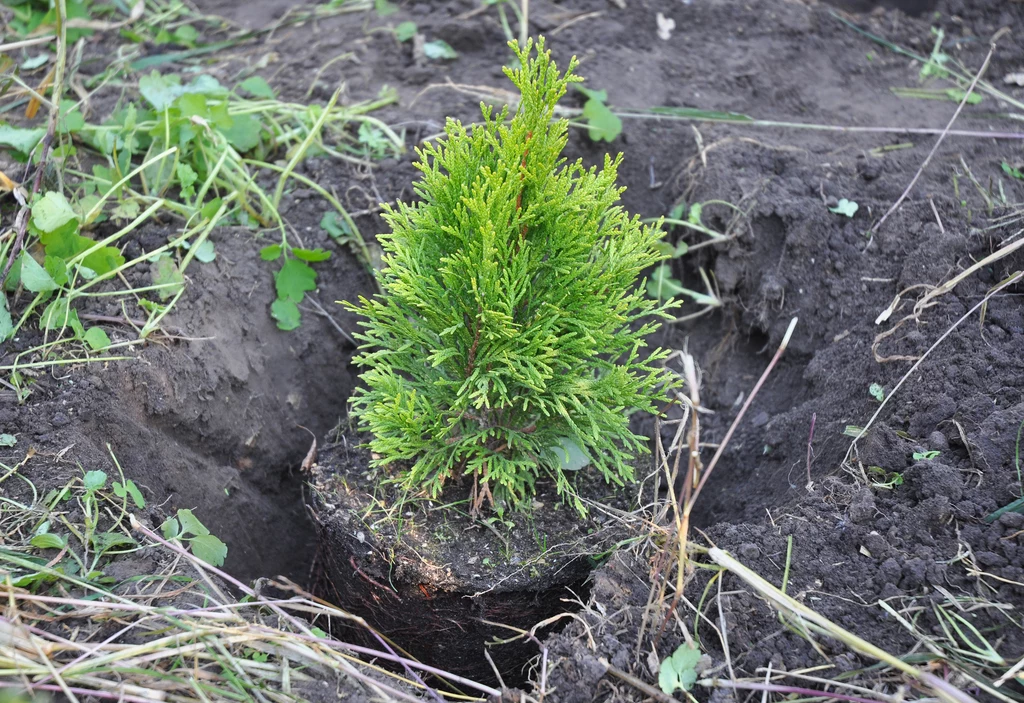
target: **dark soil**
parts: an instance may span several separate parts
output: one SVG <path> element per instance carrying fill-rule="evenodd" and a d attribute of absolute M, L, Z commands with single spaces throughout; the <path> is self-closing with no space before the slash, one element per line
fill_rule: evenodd
<path fill-rule="evenodd" d="M 497 669 L 506 683 L 526 682 L 526 665 L 537 653 L 536 640 L 552 628 L 541 628 L 532 642 L 507 627 L 525 630 L 566 610 L 566 602 L 588 598 L 588 577 L 599 555 L 612 551 L 618 542 L 633 536 L 619 516 L 629 514 L 630 504 L 600 479 L 578 481 L 577 490 L 588 503 L 602 505 L 584 518 L 563 502 L 550 484 L 542 484 L 534 501 L 534 513 L 472 518 L 465 505 L 468 485 L 453 484 L 435 503 L 425 501 L 392 484 L 381 484 L 391 476 L 383 470 L 371 470 L 369 451 L 359 446 L 363 439 L 351 433 L 320 452 L 310 480 L 310 510 L 318 529 L 323 579 L 313 586 L 327 599 L 372 623 L 424 663 L 494 686 L 499 683 L 481 652 L 488 643 Z M 360 635 L 364 628 L 351 628 L 346 636 Z"/>
<path fill-rule="evenodd" d="M 567 156 L 598 164 L 606 151 L 624 151 L 625 206 L 644 217 L 665 216 L 679 201 L 727 200 L 749 211 L 735 239 L 676 261 L 676 273 L 689 287 L 701 288 L 698 266 L 711 273 L 725 305 L 718 312 L 666 328 L 654 342 L 693 353 L 702 369 L 703 440 L 719 442 L 794 316 L 800 319 L 789 349 L 748 412 L 702 497 L 696 522 L 708 538 L 778 585 L 792 536 L 788 593 L 895 655 L 910 652 L 916 640 L 875 602 L 884 598 L 896 611 L 919 605 L 922 630 L 941 634 L 930 605 L 952 594 L 1020 608 L 1024 600 L 1024 517 L 1010 513 L 987 525 L 982 518 L 1021 495 L 1015 447 L 1024 412 L 1024 321 L 1020 285 L 1006 289 L 938 346 L 894 395 L 845 468 L 847 425 L 864 426 L 879 405 L 867 390 L 875 382 L 890 393 L 914 362 L 878 362 L 872 352 L 874 338 L 908 313 L 921 290 L 910 291 L 888 323 L 874 324 L 898 293 L 914 285 L 939 285 L 1020 233 L 1015 220 L 995 221 L 1024 197 L 1024 186 L 999 168 L 1024 161 L 1019 141 L 948 136 L 899 210 L 870 238 L 867 230 L 900 197 L 935 143 L 936 135 L 832 132 L 627 118 L 622 136 L 609 146 L 574 131 Z M 11 466 L 36 449 L 22 472 L 44 488 L 90 468 L 114 469 L 106 445 L 150 499 L 153 524 L 178 507 L 189 507 L 229 545 L 228 568 L 243 579 L 281 573 L 308 584 L 315 554 L 315 532 L 304 512 L 299 466 L 314 433 L 321 441 L 342 417 L 355 379 L 349 348 L 330 322 L 311 313 L 295 333 L 278 332 L 267 312 L 273 295 L 271 274 L 249 232 L 220 231 L 216 262 L 192 269 L 192 285 L 168 324 L 195 341 L 158 340 L 127 361 L 35 376 L 32 396 L 21 407 L 7 394 L 0 409 L 0 431 L 18 435 L 18 446 L 0 450 L 0 461 Z M 576 53 L 582 74 L 618 108 L 696 107 L 788 122 L 943 129 L 957 107 L 953 102 L 899 98 L 889 88 L 918 85 L 919 66 L 851 31 L 823 4 L 776 0 L 746 5 L 718 0 L 628 0 L 627 11 L 606 0 L 532 1 L 533 29 L 546 34 L 560 66 Z M 479 99 L 441 84 L 509 88 L 500 68 L 508 56 L 496 14 L 474 2 L 416 0 L 389 17 L 351 15 L 280 29 L 264 41 L 222 57 L 204 70 L 225 78 L 270 55 L 264 74 L 286 99 L 323 101 L 344 81 L 347 101 L 371 98 L 386 84 L 397 87 L 402 101 L 377 116 L 405 128 L 408 144 L 439 131 L 446 116 L 475 120 Z M 638 633 L 650 586 L 650 557 L 623 552 L 593 575 L 586 628 L 576 622 L 551 640 L 547 701 L 642 700 L 643 694 L 607 674 L 601 659 L 648 682 L 656 680 Z M 921 53 L 932 51 L 932 26 L 946 30 L 948 52 L 973 72 L 981 66 L 991 37 L 1000 27 L 1024 27 L 1024 4 L 1002 0 L 943 0 L 932 14 L 915 17 L 888 8 L 851 18 L 863 28 Z M 726 577 L 719 605 L 727 624 L 731 663 L 740 676 L 766 665 L 788 669 L 824 663 L 809 642 L 780 626 L 777 615 Z M 365 234 L 382 230 L 376 203 L 410 197 L 414 172 L 408 159 L 386 161 L 368 173 L 321 158 L 305 163 L 304 173 L 341 197 Z M 878 347 L 881 356 L 920 356 L 995 285 L 1024 266 L 1019 252 L 977 272 Z M 334 302 L 370 292 L 370 279 L 347 251 L 339 249 L 321 270 L 318 299 L 343 329 L 354 330 L 356 321 Z M 456 61 L 422 63 L 381 27 L 410 19 L 460 52 Z M 967 614 L 1011 663 L 1024 654 L 1020 620 L 981 606 Z M 283 213 L 311 246 L 334 247 L 317 225 L 326 207 L 308 192 L 295 191 Z M 1001 81 L 1024 65 L 1024 44 L 1015 33 L 1001 39 L 986 77 L 1020 99 L 1024 91 Z M 288 10 L 287 0 L 242 4 L 212 0 L 199 6 L 257 27 Z M 1007 110 L 989 97 L 961 114 L 957 129 L 1015 131 L 1015 123 L 993 115 Z M 872 664 L 825 640 L 818 644 L 838 671 Z M 704 624 L 700 641 L 716 667 L 725 659 L 719 638 Z M 709 204 L 704 223 L 724 230 L 732 211 Z M 873 466 L 903 484 L 884 489 L 862 479 Z M 831 213 L 827 207 L 841 197 L 860 203 L 853 219 Z M 682 637 L 673 625 L 653 658 L 668 655 Z M 658 11 L 676 21 L 668 41 L 656 35 Z M 707 577 L 696 577 L 685 595 L 698 603 Z M 997 202 L 991 213 L 966 169 Z M 323 63 L 348 51 L 356 59 L 334 62 L 317 77 Z M 927 450 L 941 452 L 931 461 L 913 458 Z"/>

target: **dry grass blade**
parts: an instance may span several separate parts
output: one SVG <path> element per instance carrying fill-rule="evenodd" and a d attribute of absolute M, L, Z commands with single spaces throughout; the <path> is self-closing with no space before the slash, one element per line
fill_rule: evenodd
<path fill-rule="evenodd" d="M 917 681 L 919 685 L 945 703 L 977 703 L 976 699 L 936 676 L 910 665 L 899 658 L 864 640 L 787 595 L 723 550 L 713 547 L 706 551 L 712 561 L 737 576 L 781 613 L 797 620 L 804 627 L 836 639 L 858 653 L 875 659 Z"/>
<path fill-rule="evenodd" d="M 129 515 L 114 516 L 115 526 L 128 523 L 145 537 L 133 551 L 153 553 L 153 561 L 170 564 L 163 573 L 139 577 L 115 586 L 104 586 L 87 576 L 75 576 L 54 565 L 76 545 L 68 544 L 52 562 L 34 555 L 31 526 L 50 513 L 45 504 L 24 505 L 9 501 L 0 505 L 5 544 L 0 550 L 0 687 L 30 694 L 55 692 L 67 700 L 167 701 L 171 703 L 281 703 L 304 700 L 325 683 L 336 689 L 380 701 L 421 701 L 425 696 L 442 700 L 417 671 L 450 681 L 453 686 L 477 692 L 477 697 L 462 695 L 462 700 L 500 694 L 491 688 L 399 656 L 381 639 L 382 651 L 338 641 L 313 625 L 343 620 L 366 626 L 359 618 L 300 593 L 292 598 L 269 599 L 200 560 L 176 543 L 164 540 Z M 405 675 L 393 673 L 372 662 L 384 660 L 401 666 Z M 248 597 L 240 601 L 229 595 L 225 584 L 238 588 Z"/>

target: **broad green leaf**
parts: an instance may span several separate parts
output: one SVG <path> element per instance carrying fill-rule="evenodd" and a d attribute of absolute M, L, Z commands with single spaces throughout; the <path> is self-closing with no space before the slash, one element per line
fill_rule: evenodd
<path fill-rule="evenodd" d="M 5 433 L 0 435 L 0 447 L 14 447 L 17 443 L 17 439 L 14 435 Z"/>
<path fill-rule="evenodd" d="M 698 202 L 693 204 L 690 208 L 688 216 L 688 222 L 697 225 L 702 225 L 702 212 L 703 204 Z"/>
<path fill-rule="evenodd" d="M 190 509 L 179 509 L 177 512 L 177 517 L 180 522 L 183 535 L 192 535 L 197 536 L 210 535 L 209 531 L 193 513 Z"/>
<path fill-rule="evenodd" d="M 209 263 L 216 259 L 216 253 L 214 244 L 210 239 L 206 239 L 195 248 L 195 258 L 203 263 Z"/>
<path fill-rule="evenodd" d="M 21 268 L 21 283 L 28 290 L 35 293 L 51 291 L 60 288 L 51 275 L 27 252 L 23 252 L 20 258 Z"/>
<path fill-rule="evenodd" d="M 296 304 L 289 300 L 284 300 L 278 299 L 273 302 L 271 306 L 271 316 L 277 321 L 277 325 L 279 329 L 286 331 L 294 330 L 301 324 L 301 314 Z"/>
<path fill-rule="evenodd" d="M 168 300 L 177 294 L 184 282 L 184 277 L 170 253 L 162 253 L 151 266 L 150 274 L 153 285 L 167 285 L 167 287 L 156 290 L 157 296 L 162 300 Z"/>
<path fill-rule="evenodd" d="M 68 259 L 85 250 L 91 242 L 78 233 L 78 219 L 72 219 L 61 226 L 50 232 L 39 231 L 35 226 L 34 222 L 30 221 L 30 229 L 38 233 L 47 255 L 63 259 Z"/>
<path fill-rule="evenodd" d="M 181 536 L 182 532 L 180 522 L 173 516 L 167 518 L 161 525 L 160 530 L 165 539 L 176 539 Z"/>
<path fill-rule="evenodd" d="M 67 267 L 64 261 L 58 257 L 47 255 L 44 260 L 44 269 L 57 286 L 61 286 L 68 282 Z"/>
<path fill-rule="evenodd" d="M 259 76 L 251 76 L 243 80 L 238 87 L 256 97 L 268 99 L 274 99 L 275 95 L 274 91 L 265 79 Z"/>
<path fill-rule="evenodd" d="M 320 225 L 332 238 L 339 239 L 344 239 L 352 236 L 352 231 L 347 222 L 338 212 L 332 210 L 325 213 L 320 221 Z"/>
<path fill-rule="evenodd" d="M 622 128 L 621 119 L 613 113 L 602 101 L 592 98 L 584 104 L 583 116 L 588 125 L 588 135 L 591 140 L 611 142 L 621 134 Z"/>
<path fill-rule="evenodd" d="M 123 484 L 117 481 L 112 484 L 113 491 L 118 497 L 122 498 L 130 496 L 137 509 L 141 510 L 145 508 L 146 502 L 140 491 L 134 482 L 129 479 Z"/>
<path fill-rule="evenodd" d="M 47 133 L 45 128 L 23 128 L 10 125 L 5 122 L 0 122 L 0 147 L 6 147 L 19 154 L 23 157 L 27 156 L 43 137 Z"/>
<path fill-rule="evenodd" d="M 182 116 L 188 118 L 197 116 L 209 121 L 210 115 L 206 97 L 200 93 L 190 93 L 181 95 L 174 104 L 180 111 Z"/>
<path fill-rule="evenodd" d="M 192 538 L 189 541 L 193 554 L 200 559 L 210 565 L 217 567 L 223 566 L 225 560 L 227 555 L 228 548 L 220 539 L 213 535 L 208 534 Z"/>
<path fill-rule="evenodd" d="M 275 275 L 275 282 L 278 300 L 289 300 L 295 303 L 301 302 L 306 292 L 316 290 L 316 272 L 304 262 L 296 258 L 285 260 L 281 270 Z"/>
<path fill-rule="evenodd" d="M 83 484 L 87 491 L 96 491 L 101 489 L 105 486 L 107 479 L 107 475 L 104 471 L 94 470 L 84 474 L 83 479 Z"/>
<path fill-rule="evenodd" d="M 177 41 L 183 44 L 190 46 L 194 45 L 199 36 L 199 33 L 197 29 L 191 25 L 186 24 L 176 28 L 174 32 L 174 36 Z"/>
<path fill-rule="evenodd" d="M 700 650 L 683 644 L 673 654 L 662 662 L 659 674 L 659 685 L 663 692 L 670 695 L 679 690 L 688 691 L 696 681 L 697 677 L 696 670 L 701 655 Z"/>
<path fill-rule="evenodd" d="M 395 28 L 395 35 L 399 42 L 404 42 L 414 37 L 418 29 L 416 23 L 411 21 L 405 21 L 398 24 Z"/>
<path fill-rule="evenodd" d="M 158 71 L 154 69 L 148 76 L 144 75 L 139 80 L 139 91 L 143 98 L 158 112 L 164 112 L 182 93 L 182 86 L 178 83 L 174 82 L 170 76 L 166 77 L 160 75 Z"/>
<path fill-rule="evenodd" d="M 215 198 L 204 205 L 200 211 L 201 217 L 205 220 L 212 220 L 220 209 L 223 203 L 221 198 Z"/>
<path fill-rule="evenodd" d="M 52 233 L 77 218 L 75 212 L 63 194 L 55 191 L 48 191 L 38 201 L 33 204 L 31 209 L 32 217 L 32 223 L 41 233 Z"/>
<path fill-rule="evenodd" d="M 272 261 L 278 259 L 281 255 L 283 250 L 281 245 L 271 245 L 261 249 L 260 252 L 261 259 L 265 261 Z"/>
<path fill-rule="evenodd" d="M 318 262 L 326 260 L 331 257 L 331 252 L 323 250 L 322 248 L 312 249 L 294 248 L 290 251 L 295 257 L 308 262 Z"/>
<path fill-rule="evenodd" d="M 250 151 L 260 144 L 262 126 L 259 120 L 249 114 L 235 115 L 229 127 L 219 129 L 238 152 L 243 153 Z"/>
<path fill-rule="evenodd" d="M 87 268 L 100 275 L 108 273 L 120 267 L 125 263 L 125 259 L 117 248 L 108 246 L 101 248 L 85 257 L 82 261 L 82 265 Z M 80 237 L 84 245 L 82 250 L 90 248 L 96 243 L 92 240 L 84 237 Z"/>
<path fill-rule="evenodd" d="M 134 199 L 126 199 L 121 201 L 118 205 L 110 214 L 112 219 L 119 221 L 129 221 L 135 219 L 139 214 L 141 210 L 141 206 L 138 200 Z"/>
<path fill-rule="evenodd" d="M 429 59 L 456 59 L 459 55 L 452 47 L 443 40 L 439 39 L 424 43 L 423 48 L 424 55 Z"/>
<path fill-rule="evenodd" d="M 184 93 L 190 94 L 196 93 L 208 96 L 222 96 L 227 93 L 226 89 L 221 85 L 217 79 L 208 74 L 200 74 L 193 79 L 189 84 L 184 87 Z"/>
<path fill-rule="evenodd" d="M 92 327 L 87 330 L 83 336 L 83 341 L 86 342 L 93 351 L 101 351 L 106 349 L 110 346 L 111 342 L 106 332 L 101 327 Z"/>
<path fill-rule="evenodd" d="M 34 547 L 41 549 L 62 549 L 66 546 L 67 538 L 51 533 L 45 533 L 34 536 L 29 543 Z"/>

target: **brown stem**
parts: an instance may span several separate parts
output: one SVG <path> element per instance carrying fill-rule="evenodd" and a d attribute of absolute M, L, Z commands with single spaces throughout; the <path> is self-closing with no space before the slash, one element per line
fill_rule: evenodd
<path fill-rule="evenodd" d="M 474 340 L 468 353 L 468 363 L 466 373 L 467 378 L 472 375 L 474 368 L 475 361 L 481 333 L 481 325 L 478 318 L 475 325 L 475 329 Z"/>

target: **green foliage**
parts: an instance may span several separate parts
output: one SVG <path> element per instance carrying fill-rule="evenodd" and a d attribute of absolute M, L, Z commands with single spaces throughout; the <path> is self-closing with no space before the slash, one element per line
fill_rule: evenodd
<path fill-rule="evenodd" d="M 228 548 L 220 539 L 210 533 L 209 529 L 188 509 L 179 509 L 176 515 L 168 518 L 161 526 L 161 531 L 166 539 L 178 539 L 188 542 L 195 556 L 213 566 L 222 566 L 226 558 Z"/>
<path fill-rule="evenodd" d="M 584 121 L 588 124 L 588 135 L 591 140 L 611 142 L 621 134 L 622 128 L 621 119 L 606 106 L 607 94 L 606 90 L 590 90 L 578 85 L 577 89 L 588 98 L 584 105 L 583 112 Z"/>
<path fill-rule="evenodd" d="M 1001 164 L 1002 170 L 1010 176 L 1017 179 L 1024 180 L 1024 171 L 1018 168 L 1011 166 L 1008 162 L 1004 161 Z"/>
<path fill-rule="evenodd" d="M 699 649 L 683 644 L 673 654 L 662 662 L 659 672 L 659 686 L 664 693 L 670 695 L 678 690 L 689 691 L 697 679 L 696 668 L 699 662 L 701 654 Z"/>
<path fill-rule="evenodd" d="M 859 203 L 843 198 L 838 201 L 837 206 L 828 208 L 830 212 L 847 216 L 849 218 L 853 218 L 859 208 Z"/>
<path fill-rule="evenodd" d="M 871 484 L 874 488 L 883 489 L 892 489 L 904 484 L 904 478 L 902 474 L 898 472 L 890 472 L 883 468 L 878 466 L 868 466 L 867 473 L 872 483 Z"/>
<path fill-rule="evenodd" d="M 869 387 L 869 394 L 879 402 L 883 402 L 885 398 L 885 391 L 883 386 L 877 383 L 871 383 Z"/>
<path fill-rule="evenodd" d="M 57 14 L 56 3 L 49 0 L 5 0 L 2 4 L 12 9 L 13 13 L 9 26 L 16 35 L 25 37 L 36 33 L 43 34 L 48 30 L 55 31 L 57 24 Z M 90 13 L 92 2 L 88 0 L 66 0 L 67 20 L 91 20 Z M 68 28 L 66 32 L 68 42 L 73 43 L 81 37 L 93 34 L 93 30 L 81 28 Z"/>
<path fill-rule="evenodd" d="M 458 53 L 445 41 L 439 39 L 428 42 L 425 42 L 423 46 L 424 55 L 429 59 L 438 60 L 449 60 L 458 58 Z"/>
<path fill-rule="evenodd" d="M 948 77 L 949 73 L 944 67 L 950 59 L 949 55 L 942 50 L 942 46 L 945 36 L 944 29 L 932 27 L 931 32 L 935 38 L 935 42 L 931 53 L 927 62 L 923 64 L 919 72 L 919 77 L 922 81 L 931 78 L 937 78 L 942 79 Z"/>
<path fill-rule="evenodd" d="M 298 306 L 307 292 L 316 290 L 316 271 L 306 262 L 319 262 L 328 259 L 331 254 L 323 249 L 307 249 L 290 247 L 285 244 L 264 247 L 259 254 L 264 261 L 273 261 L 286 256 L 282 266 L 275 276 L 275 286 L 277 297 L 271 307 L 271 314 L 280 329 L 287 331 L 297 328 L 301 322 L 301 315 Z M 289 252 L 293 258 L 288 258 Z"/>
<path fill-rule="evenodd" d="M 541 41 L 535 58 L 532 39 L 524 49 L 511 42 L 523 68 L 505 71 L 523 94 L 517 112 L 507 124 L 508 108 L 497 114 L 483 107 L 483 124 L 468 131 L 459 121 L 448 120 L 445 139 L 420 151 L 417 167 L 424 175 L 415 188 L 422 201 L 384 207 L 391 233 L 380 236 L 385 263 L 379 277 L 382 294 L 347 307 L 365 316 L 358 364 L 365 369 L 353 402 L 353 413 L 371 434 L 376 466 L 398 463 L 400 484 L 436 498 L 446 481 L 465 475 L 473 477 L 475 511 L 488 499 L 498 508 L 527 506 L 539 475 L 551 476 L 563 497 L 571 496 L 567 447 L 575 445 L 606 480 L 620 485 L 631 478 L 633 454 L 646 451 L 646 440 L 630 432 L 627 413 L 637 410 L 656 412 L 671 376 L 656 363 L 668 356 L 663 349 L 644 354 L 645 339 L 674 306 L 649 299 L 636 281 L 641 272 L 664 258 L 657 248 L 662 231 L 627 215 L 618 203 L 622 190 L 614 183 L 621 158 L 606 156 L 602 171 L 560 157 L 567 140 L 567 121 L 553 120 L 555 105 L 574 77 L 575 59 L 561 76 Z"/>
<path fill-rule="evenodd" d="M 401 42 L 405 42 L 411 39 L 416 35 L 418 28 L 415 22 L 409 21 L 405 21 L 398 24 L 394 30 L 396 39 Z"/>

